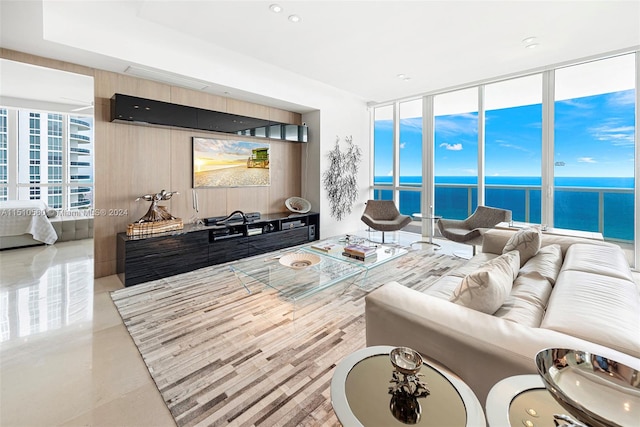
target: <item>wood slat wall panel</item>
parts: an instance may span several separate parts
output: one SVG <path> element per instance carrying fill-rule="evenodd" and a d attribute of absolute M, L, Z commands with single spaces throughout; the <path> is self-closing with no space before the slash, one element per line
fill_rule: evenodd
<path fill-rule="evenodd" d="M 135 203 L 134 199 L 140 195 L 157 192 L 164 189 L 182 193 L 165 203 L 171 213 L 187 222 L 192 216 L 192 136 L 230 139 L 234 136 L 212 133 L 110 122 L 110 99 L 114 93 L 118 93 L 243 115 L 297 124 L 302 123 L 300 114 L 265 106 L 176 87 L 161 83 L 4 49 L 0 49 L 0 56 L 8 59 L 86 75 L 94 75 L 95 117 L 94 140 L 95 170 L 94 196 L 95 208 L 107 211 L 117 209 L 127 210 L 128 215 L 112 216 L 96 216 L 94 222 L 95 260 L 95 278 L 116 273 L 116 234 L 125 231 L 128 224 L 140 218 L 148 208 L 148 202 Z M 284 211 L 284 199 L 300 195 L 301 187 L 300 144 L 272 141 L 273 168 L 270 187 L 199 189 L 200 218 L 225 215 L 237 209 L 267 213 Z"/>
<path fill-rule="evenodd" d="M 260 105 L 238 100 L 232 99 L 227 99 L 227 113 L 242 115 L 250 117 L 254 117 L 268 120 L 270 115 L 270 108 L 266 106 Z"/>

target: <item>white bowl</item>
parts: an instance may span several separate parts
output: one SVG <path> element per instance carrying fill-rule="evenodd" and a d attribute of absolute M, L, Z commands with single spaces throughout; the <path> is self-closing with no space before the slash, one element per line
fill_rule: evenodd
<path fill-rule="evenodd" d="M 293 269 L 302 269 L 318 264 L 322 259 L 317 255 L 309 253 L 293 253 L 282 256 L 279 260 L 280 264 Z"/>
<path fill-rule="evenodd" d="M 302 198 L 298 197 L 289 197 L 285 202 L 285 206 L 291 211 L 297 213 L 306 213 L 311 210 L 311 206 L 310 202 Z"/>

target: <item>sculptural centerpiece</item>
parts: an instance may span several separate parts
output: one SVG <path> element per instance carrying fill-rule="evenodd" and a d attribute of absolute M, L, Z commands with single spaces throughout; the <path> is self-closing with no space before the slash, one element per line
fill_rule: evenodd
<path fill-rule="evenodd" d="M 179 218 L 175 217 L 169 213 L 166 207 L 158 204 L 161 200 L 170 200 L 174 194 L 180 194 L 177 192 L 163 190 L 154 194 L 147 194 L 136 198 L 136 201 L 144 200 L 152 202 L 145 215 L 134 223 L 127 226 L 127 236 L 136 236 L 171 231 L 184 228 L 183 221 Z"/>
<path fill-rule="evenodd" d="M 406 347 L 399 347 L 393 349 L 390 353 L 390 359 L 394 369 L 390 383 L 389 392 L 392 396 L 390 403 L 390 409 L 394 417 L 405 424 L 414 424 L 418 423 L 421 417 L 421 407 L 418 398 L 427 397 L 430 393 L 428 386 L 419 378 L 423 376 L 419 372 L 423 364 L 423 360 L 420 354 L 414 350 Z"/>

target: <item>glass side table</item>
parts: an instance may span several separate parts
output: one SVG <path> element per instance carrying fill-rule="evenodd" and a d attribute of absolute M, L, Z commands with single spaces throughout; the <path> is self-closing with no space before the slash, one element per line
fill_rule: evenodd
<path fill-rule="evenodd" d="M 490 427 L 502 427 L 506 426 L 521 427 L 554 426 L 553 414 L 567 414 L 567 410 L 557 403 L 553 397 L 546 389 L 540 375 L 519 375 L 503 379 L 494 385 L 487 396 L 486 409 L 487 422 Z"/>
<path fill-rule="evenodd" d="M 434 250 L 440 249 L 440 245 L 433 242 L 433 238 L 435 223 L 435 221 L 440 219 L 443 217 L 438 215 L 417 213 L 413 213 L 412 216 L 414 219 L 422 221 L 423 220 L 427 220 L 431 221 L 430 234 L 429 232 L 428 241 L 416 241 L 411 243 L 412 245 L 416 243 L 420 243 L 429 244 L 435 246 Z"/>
<path fill-rule="evenodd" d="M 408 425 L 395 417 L 391 410 L 393 397 L 388 391 L 394 369 L 389 357 L 392 346 L 374 346 L 359 350 L 346 357 L 335 369 L 331 384 L 331 402 L 339 421 L 345 426 L 383 426 L 387 427 Z M 422 381 L 426 382 L 431 392 L 429 396 L 417 399 L 420 405 L 421 417 L 412 425 L 421 426 L 485 426 L 485 417 L 481 405 L 472 390 L 459 378 L 443 367 L 429 361 L 424 363 L 420 372 Z"/>

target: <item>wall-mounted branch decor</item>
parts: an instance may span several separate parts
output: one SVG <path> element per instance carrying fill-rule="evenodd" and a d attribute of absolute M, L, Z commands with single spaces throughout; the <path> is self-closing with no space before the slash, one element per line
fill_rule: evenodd
<path fill-rule="evenodd" d="M 331 211 L 331 215 L 339 221 L 347 214 L 351 213 L 353 203 L 357 200 L 358 192 L 357 173 L 362 154 L 361 149 L 352 142 L 353 138 L 350 136 L 345 138 L 348 145 L 346 152 L 340 152 L 340 138 L 336 137 L 336 144 L 334 149 L 328 153 L 329 163 L 329 168 L 323 173 L 323 182 L 328 195 Z"/>

